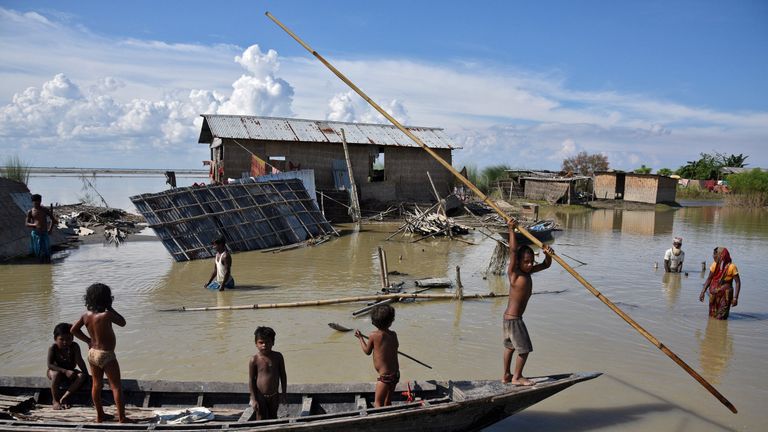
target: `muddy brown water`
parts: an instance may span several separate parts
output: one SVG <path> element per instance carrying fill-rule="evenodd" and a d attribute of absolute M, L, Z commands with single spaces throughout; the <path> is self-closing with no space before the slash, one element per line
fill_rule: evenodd
<path fill-rule="evenodd" d="M 555 250 L 589 264 L 581 266 L 566 258 L 584 277 L 711 382 L 741 410 L 733 415 L 674 363 L 584 289 L 557 264 L 534 277 L 534 291 L 567 290 L 563 293 L 534 295 L 525 316 L 535 346 L 525 372 L 532 376 L 573 371 L 602 371 L 605 376 L 578 385 L 496 425 L 488 430 L 667 430 L 688 431 L 765 430 L 768 375 L 764 369 L 768 348 L 768 278 L 764 270 L 768 245 L 768 212 L 709 207 L 664 211 L 600 210 L 576 213 L 550 213 L 565 229 L 552 244 Z M 352 318 L 351 313 L 359 304 L 287 309 L 196 312 L 159 312 L 163 308 L 286 302 L 372 294 L 380 286 L 375 248 L 381 244 L 388 253 L 389 268 L 408 275 L 392 277 L 393 281 L 433 277 L 455 277 L 455 267 L 460 264 L 466 293 L 507 292 L 506 277 L 482 277 L 494 244 L 476 232 L 468 237 L 478 245 L 432 239 L 412 244 L 402 240 L 383 242 L 396 225 L 366 226 L 360 233 L 344 226 L 344 236 L 319 246 L 278 253 L 251 252 L 235 254 L 233 273 L 241 289 L 219 293 L 201 287 L 212 269 L 212 261 L 174 263 L 158 241 L 130 242 L 119 248 L 84 245 L 53 265 L 1 265 L 0 274 L 0 375 L 38 376 L 44 374 L 46 352 L 55 323 L 75 321 L 84 308 L 82 298 L 87 284 L 98 281 L 112 285 L 116 309 L 127 318 L 127 327 L 117 329 L 117 352 L 124 377 L 143 379 L 246 381 L 248 356 L 254 353 L 253 332 L 257 325 L 271 325 L 277 332 L 276 347 L 286 358 L 289 383 L 373 381 L 373 366 L 350 334 L 335 332 L 326 325 L 332 322 L 371 331 L 369 320 Z M 501 377 L 501 320 L 506 298 L 462 302 L 432 301 L 398 305 L 394 328 L 399 334 L 401 350 L 435 367 L 431 371 L 404 358 L 401 362 L 403 379 L 495 379 Z M 708 320 L 706 306 L 696 299 L 705 275 L 700 272 L 702 260 L 709 262 L 713 246 L 728 246 L 740 271 L 744 289 L 729 321 Z M 683 236 L 688 276 L 664 274 L 661 260 L 674 235 Z"/>

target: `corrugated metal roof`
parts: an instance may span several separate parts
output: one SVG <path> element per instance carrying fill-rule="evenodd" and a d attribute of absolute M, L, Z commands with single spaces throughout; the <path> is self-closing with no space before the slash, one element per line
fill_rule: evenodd
<path fill-rule="evenodd" d="M 345 131 L 347 142 L 351 144 L 364 144 L 388 146 L 420 147 L 393 125 L 354 123 L 298 119 L 248 116 L 203 114 L 204 121 L 198 142 L 210 144 L 214 138 L 252 139 L 257 140 L 341 143 L 341 128 Z M 459 149 L 441 128 L 412 127 L 407 126 L 424 144 L 431 148 Z"/>

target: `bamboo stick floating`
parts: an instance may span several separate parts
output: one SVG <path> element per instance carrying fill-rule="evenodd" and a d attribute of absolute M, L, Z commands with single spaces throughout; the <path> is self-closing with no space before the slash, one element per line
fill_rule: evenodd
<path fill-rule="evenodd" d="M 330 63 L 270 13 L 266 11 L 266 16 L 270 19 L 301 45 L 382 115 L 396 127 L 437 161 L 477 195 L 483 202 L 489 206 L 508 222 L 513 220 L 498 205 L 481 191 L 472 183 L 419 139 L 415 134 L 408 130 Z M 675 362 L 700 384 L 705 388 L 733 413 L 737 413 L 736 407 L 715 388 L 685 362 L 610 300 L 588 282 L 566 262 L 556 254 L 552 253 L 551 257 L 566 270 L 590 292 L 650 342 Z M 541 248 L 544 245 L 522 226 L 518 226 L 518 231 L 527 238 L 535 245 Z"/>
<path fill-rule="evenodd" d="M 430 294 L 412 293 L 398 293 L 396 294 L 384 294 L 341 298 L 282 303 L 260 304 L 225 306 L 197 307 L 184 307 L 160 310 L 160 312 L 181 312 L 204 311 L 233 310 L 268 309 L 297 307 L 318 306 L 367 301 L 380 301 L 390 299 L 395 299 L 399 301 L 406 299 L 436 299 L 451 300 L 456 298 L 455 294 L 445 293 Z M 465 294 L 462 299 L 476 299 L 500 297 L 506 297 L 508 294 L 500 294 L 489 293 L 485 294 Z"/>

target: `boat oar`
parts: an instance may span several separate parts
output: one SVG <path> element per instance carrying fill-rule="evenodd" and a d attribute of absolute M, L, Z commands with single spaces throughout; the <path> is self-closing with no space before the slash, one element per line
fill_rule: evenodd
<path fill-rule="evenodd" d="M 407 358 L 427 368 L 432 369 L 431 365 L 426 364 L 415 358 L 398 350 L 397 353 L 402 356 Z M 335 330 L 343 332 L 348 332 L 353 330 L 336 323 L 329 323 L 328 325 Z M 366 336 L 361 334 L 362 337 L 367 340 L 369 338 Z"/>
<path fill-rule="evenodd" d="M 433 150 L 376 103 L 336 68 L 277 19 L 270 13 L 266 11 L 266 16 L 274 22 L 321 62 L 339 78 L 410 139 L 418 145 L 477 195 L 483 202 L 489 206 L 508 222 L 512 220 L 501 208 Z M 642 327 L 595 288 L 559 256 L 553 253 L 552 258 L 556 261 L 589 291 L 624 320 L 637 331 L 674 361 L 721 402 L 733 412 L 737 412 L 736 407 L 700 375 L 650 333 Z M 538 247 L 543 247 L 542 243 L 523 227 L 518 225 L 518 231 Z"/>

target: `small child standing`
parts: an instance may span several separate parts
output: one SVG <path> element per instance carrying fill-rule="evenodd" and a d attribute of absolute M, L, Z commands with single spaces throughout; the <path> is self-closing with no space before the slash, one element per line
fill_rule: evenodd
<path fill-rule="evenodd" d="M 280 402 L 285 403 L 285 397 L 287 389 L 287 377 L 284 360 L 281 353 L 273 350 L 276 334 L 271 327 L 258 327 L 254 333 L 257 352 L 251 359 L 249 363 L 249 380 L 250 404 L 254 409 L 257 420 L 276 419 Z M 283 392 L 277 391 L 279 386 Z"/>
<path fill-rule="evenodd" d="M 398 355 L 399 344 L 397 334 L 389 329 L 395 319 L 395 311 L 392 306 L 386 304 L 376 306 L 371 313 L 371 322 L 378 329 L 371 333 L 366 341 L 359 330 L 355 330 L 355 336 L 359 339 L 363 352 L 367 355 L 373 354 L 373 360 L 374 366 L 379 375 L 375 389 L 375 399 L 374 406 L 378 407 L 391 405 L 393 393 L 400 378 Z"/>
<path fill-rule="evenodd" d="M 514 229 L 517 223 L 513 218 L 509 223 L 509 259 L 508 276 L 510 285 L 509 292 L 508 305 L 504 313 L 503 320 L 504 345 L 505 349 L 503 359 L 504 370 L 502 382 L 526 386 L 532 386 L 534 382 L 526 378 L 522 374 L 528 355 L 533 350 L 531 341 L 523 319 L 523 314 L 532 293 L 532 274 L 550 268 L 552 260 L 551 255 L 555 252 L 547 245 L 542 245 L 546 256 L 543 263 L 535 264 L 533 251 L 527 244 L 518 248 Z M 515 350 L 519 353 L 515 361 L 514 374 L 510 372 L 511 363 Z"/>
<path fill-rule="evenodd" d="M 76 337 L 87 343 L 89 347 L 88 358 L 92 374 L 92 395 L 94 406 L 97 412 L 97 423 L 108 419 L 103 410 L 101 399 L 101 393 L 103 385 L 103 376 L 106 375 L 110 385 L 117 410 L 119 422 L 124 423 L 129 422 L 125 415 L 124 405 L 122 399 L 122 392 L 120 368 L 114 352 L 116 344 L 116 339 L 112 324 L 122 327 L 126 326 L 126 319 L 112 308 L 113 297 L 110 288 L 106 284 L 96 283 L 88 287 L 84 299 L 87 310 L 76 323 L 72 326 L 71 333 Z M 82 330 L 83 325 L 87 330 L 89 336 L 85 335 Z"/>
<path fill-rule="evenodd" d="M 48 366 L 47 375 L 51 382 L 51 390 L 54 410 L 66 409 L 70 407 L 69 397 L 79 390 L 88 377 L 87 370 L 78 344 L 73 342 L 73 336 L 70 331 L 71 325 L 67 323 L 60 323 L 53 328 L 54 342 L 48 350 L 47 360 Z M 67 390 L 60 397 L 59 389 L 64 383 L 68 384 Z"/>

